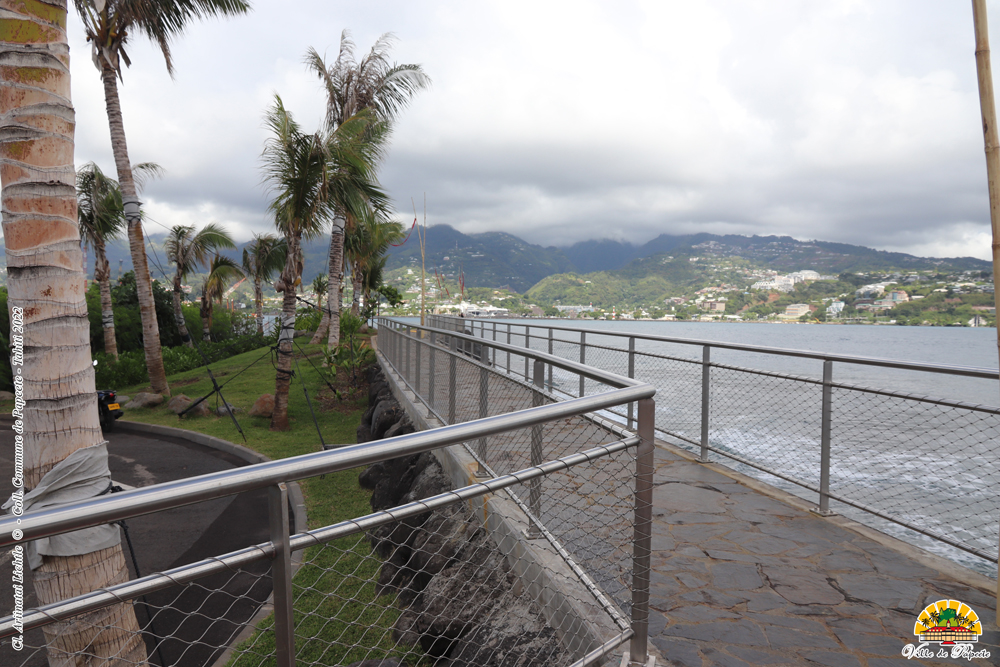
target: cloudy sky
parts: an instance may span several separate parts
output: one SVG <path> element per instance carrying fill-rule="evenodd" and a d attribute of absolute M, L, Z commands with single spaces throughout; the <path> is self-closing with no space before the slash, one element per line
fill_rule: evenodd
<path fill-rule="evenodd" d="M 225 223 L 240 240 L 269 227 L 258 159 L 266 136 L 261 116 L 277 92 L 307 130 L 317 127 L 323 115 L 324 93 L 301 61 L 310 46 L 335 58 L 342 29 L 350 29 L 361 55 L 385 31 L 399 37 L 393 52 L 399 62 L 422 64 L 434 83 L 402 114 L 381 177 L 403 218 L 413 219 L 411 199 L 428 198 L 428 224 L 446 223 L 466 232 L 504 230 L 536 243 L 562 246 L 594 237 L 643 242 L 663 233 L 785 234 L 935 256 L 990 256 L 990 233 L 970 0 L 813 0 L 607 1 L 345 2 L 330 0 L 255 0 L 251 15 L 193 25 L 173 45 L 176 76 L 171 81 L 158 50 L 137 39 L 120 93 L 132 161 L 156 161 L 168 170 L 164 179 L 149 185 L 144 197 L 151 234 L 173 224 Z M 92 160 L 114 174 L 102 87 L 78 21 L 70 20 L 77 166 Z M 1000 58 L 999 0 L 989 2 L 994 60 Z"/>

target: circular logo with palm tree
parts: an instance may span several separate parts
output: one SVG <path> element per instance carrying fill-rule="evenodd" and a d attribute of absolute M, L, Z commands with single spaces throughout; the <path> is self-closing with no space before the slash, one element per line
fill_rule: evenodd
<path fill-rule="evenodd" d="M 951 645 L 958 643 L 976 643 L 982 633 L 982 627 L 977 614 L 970 606 L 957 600 L 940 600 L 927 606 L 919 615 L 914 628 L 914 633 L 921 642 Z"/>

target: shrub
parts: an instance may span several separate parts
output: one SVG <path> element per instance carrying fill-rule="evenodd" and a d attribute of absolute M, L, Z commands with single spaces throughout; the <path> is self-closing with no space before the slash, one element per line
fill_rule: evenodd
<path fill-rule="evenodd" d="M 296 314 L 295 329 L 305 331 L 313 331 L 317 330 L 322 319 L 322 312 L 318 310 L 310 308 L 304 308 L 298 310 Z"/>
<path fill-rule="evenodd" d="M 98 352 L 94 356 L 98 363 L 95 369 L 96 373 L 95 381 L 98 389 L 115 389 L 122 387 L 140 384 L 148 381 L 148 375 L 143 349 L 138 349 L 121 352 L 117 361 L 112 357 L 102 352 Z"/>

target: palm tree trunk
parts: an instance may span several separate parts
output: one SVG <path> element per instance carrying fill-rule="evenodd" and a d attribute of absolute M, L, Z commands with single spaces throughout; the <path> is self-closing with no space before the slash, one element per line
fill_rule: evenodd
<path fill-rule="evenodd" d="M 113 150 L 128 226 L 127 233 L 136 280 L 143 335 L 143 342 L 147 367 L 153 391 L 166 396 L 170 395 L 162 359 L 161 346 L 141 222 L 139 215 L 139 204 L 131 169 L 117 89 L 116 72 L 107 62 L 102 62 L 102 75 Z"/>
<path fill-rule="evenodd" d="M 193 342 L 188 331 L 183 313 L 181 296 L 182 292 L 180 278 L 178 275 L 174 280 L 172 296 L 175 320 L 183 342 L 189 347 L 193 348 Z"/>
<path fill-rule="evenodd" d="M 254 294 L 256 313 L 258 335 L 263 336 L 264 332 L 263 323 L 262 298 L 262 286 L 260 278 L 254 278 Z"/>
<path fill-rule="evenodd" d="M 104 338 L 104 352 L 117 360 L 118 354 L 115 335 L 113 305 L 110 288 L 110 269 L 103 244 L 98 244 L 95 248 L 95 262 L 94 277 L 99 286 L 101 302 L 102 322 Z"/>
<path fill-rule="evenodd" d="M 211 302 L 203 294 L 201 301 L 200 311 L 202 322 L 202 326 L 203 342 L 210 342 L 211 314 Z"/>
<path fill-rule="evenodd" d="M 23 379 L 24 486 L 33 489 L 47 472 L 75 450 L 102 442 L 95 395 L 94 371 L 91 362 L 82 255 L 77 224 L 77 204 L 73 161 L 75 116 L 70 101 L 69 52 L 66 35 L 66 3 L 56 3 L 7 3 L 0 53 L 5 66 L 0 71 L 4 92 L 4 114 L 0 119 L 0 173 L 2 177 L 3 227 L 8 274 L 8 307 L 24 311 L 24 329 L 9 332 L 24 338 L 24 364 L 13 369 Z M 146 652 L 131 603 L 116 605 L 67 621 L 44 626 L 51 664 L 146 664 Z M 47 556 L 34 578 L 39 605 L 47 605 L 65 598 L 68 592 L 88 592 L 126 580 L 128 576 L 120 545 L 79 556 Z"/>
<path fill-rule="evenodd" d="M 292 350 L 294 331 L 296 300 L 296 283 L 301 272 L 301 264 L 298 256 L 300 239 L 294 236 L 286 239 L 288 250 L 285 266 L 275 286 L 276 290 L 283 293 L 282 312 L 278 342 L 274 405 L 270 427 L 271 431 L 283 431 L 289 429 L 288 406 L 288 398 L 291 376 Z"/>
<path fill-rule="evenodd" d="M 327 336 L 330 318 L 329 315 L 329 308 L 325 309 L 322 308 L 322 294 L 317 294 L 318 305 L 323 314 L 319 325 L 313 337 L 310 341 L 310 344 L 321 344 Z"/>
<path fill-rule="evenodd" d="M 329 258 L 328 295 L 329 326 L 328 339 L 328 346 L 331 351 L 339 345 L 340 331 L 340 308 L 341 286 L 343 274 L 344 240 L 344 233 L 346 222 L 344 218 L 338 215 L 334 217 Z"/>
<path fill-rule="evenodd" d="M 352 306 L 351 311 L 353 315 L 360 316 L 362 285 L 362 278 L 360 273 L 357 269 L 357 267 L 352 267 L 352 285 L 353 289 L 352 300 Z"/>

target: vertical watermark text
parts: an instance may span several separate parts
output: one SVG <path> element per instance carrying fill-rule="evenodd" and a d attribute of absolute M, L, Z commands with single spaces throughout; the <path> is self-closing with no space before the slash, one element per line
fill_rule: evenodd
<path fill-rule="evenodd" d="M 11 311 L 11 366 L 13 374 L 14 396 L 14 407 L 12 411 L 15 446 L 14 451 L 14 474 L 11 481 L 14 488 L 11 498 L 14 503 L 9 512 L 18 518 L 23 514 L 24 480 L 24 457 L 23 424 L 25 403 L 23 387 L 24 383 L 24 356 L 23 347 L 24 325 L 23 308 L 13 307 Z M 12 637 L 12 647 L 16 650 L 23 649 L 24 571 L 24 546 L 18 543 L 12 550 L 11 554 L 13 569 L 12 577 L 14 626 L 19 634 Z M 12 531 L 12 539 L 19 540 L 24 536 L 18 527 Z"/>

